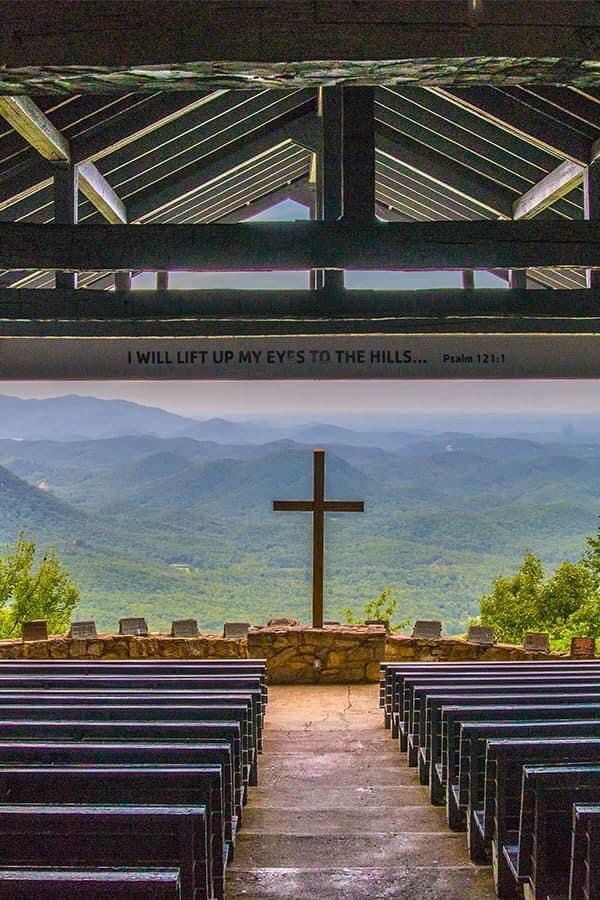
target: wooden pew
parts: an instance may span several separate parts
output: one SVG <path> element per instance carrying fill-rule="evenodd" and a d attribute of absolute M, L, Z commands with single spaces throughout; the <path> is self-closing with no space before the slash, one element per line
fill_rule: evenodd
<path fill-rule="evenodd" d="M 600 704 L 580 704 L 568 694 L 565 702 L 546 701 L 529 705 L 493 705 L 483 706 L 480 698 L 471 703 L 461 701 L 460 705 L 434 706 L 431 711 L 431 722 L 432 740 L 431 749 L 432 759 L 439 759 L 430 769 L 430 791 L 432 804 L 441 803 L 445 797 L 449 821 L 457 814 L 458 818 L 455 827 L 460 831 L 464 817 L 455 806 L 455 800 L 461 809 L 466 810 L 465 777 L 469 772 L 461 764 L 461 751 L 466 752 L 461 742 L 463 723 L 526 723 L 530 721 L 600 721 Z M 459 779 L 461 793 L 459 799 Z"/>
<path fill-rule="evenodd" d="M 88 676 L 112 674 L 129 675 L 147 675 L 151 674 L 168 675 L 236 675 L 240 676 L 251 675 L 259 677 L 265 705 L 268 699 L 266 661 L 262 660 L 215 659 L 199 660 L 187 659 L 179 661 L 150 659 L 137 661 L 125 660 L 97 660 L 0 660 L 0 674 L 12 675 L 25 674 L 45 675 L 50 674 L 66 674 Z"/>
<path fill-rule="evenodd" d="M 56 727 L 78 725 L 92 728 L 95 737 L 105 738 L 99 728 L 117 726 L 118 734 L 111 739 L 122 741 L 124 726 L 130 739 L 141 727 L 151 725 L 160 726 L 162 740 L 166 735 L 165 728 L 171 728 L 173 711 L 182 719 L 175 724 L 183 726 L 207 726 L 207 722 L 199 721 L 188 722 L 191 712 L 213 720 L 215 715 L 229 719 L 234 712 L 233 721 L 220 722 L 218 727 L 241 724 L 240 706 L 231 706 L 243 699 L 252 712 L 248 719 L 248 731 L 251 735 L 251 749 L 256 755 L 266 699 L 264 672 L 245 673 L 242 679 L 231 679 L 229 665 L 227 674 L 212 671 L 207 678 L 207 668 L 214 670 L 214 666 L 204 667 L 202 676 L 191 679 L 181 675 L 180 667 L 173 667 L 165 677 L 165 669 L 149 674 L 146 666 L 140 666 L 145 672 L 141 676 L 138 668 L 124 676 L 122 668 L 108 676 L 107 667 L 98 675 L 87 672 L 75 672 L 73 666 L 65 677 L 63 668 L 58 675 L 52 663 L 44 672 L 36 671 L 32 678 L 30 669 L 23 675 L 21 669 L 11 675 L 0 666 L 0 701 L 4 712 L 18 721 L 4 723 L 13 736 L 16 728 L 26 727 L 35 729 L 35 736 L 39 739 L 41 729 L 52 728 L 52 737 L 56 736 Z M 65 754 L 72 761 L 88 760 L 97 763 L 100 757 L 108 762 L 137 762 L 137 758 L 132 756 L 138 749 L 131 746 L 107 748 L 104 744 L 82 750 L 76 745 L 51 748 L 47 745 L 39 750 L 32 747 L 20 747 L 21 755 L 31 760 L 48 762 L 48 753 L 56 763 L 64 761 Z M 219 761 L 226 785 L 225 802 L 229 829 L 225 836 L 232 844 L 234 808 L 232 797 L 231 757 L 216 759 L 220 752 L 230 753 L 230 747 L 204 746 L 208 758 L 204 762 Z M 167 746 L 163 743 L 155 748 L 144 748 L 153 752 L 152 757 L 142 751 L 143 760 L 160 764 L 169 753 L 171 763 L 179 759 L 176 746 Z M 83 721 L 45 722 L 42 717 L 48 715 L 51 705 L 47 703 L 47 699 L 60 699 L 54 712 L 62 717 L 67 712 Z M 115 712 L 123 711 L 122 699 L 131 700 L 130 713 L 132 718 L 122 723 L 112 721 Z M 192 763 L 199 761 L 189 757 L 192 746 L 187 744 L 179 748 L 186 758 L 180 760 Z M 34 694 L 23 685 L 39 688 L 37 698 L 42 703 L 36 708 L 31 702 Z M 111 721 L 89 722 L 90 712 Z M 33 710 L 40 716 L 40 721 L 19 720 L 21 715 L 37 718 Z M 214 872 L 214 884 L 222 883 L 222 873 Z M 104 688 L 113 689 L 116 682 L 118 688 L 107 698 Z M 204 710 L 204 705 L 216 701 L 223 705 L 211 707 Z M 83 683 L 85 687 L 83 695 L 73 689 Z M 218 810 L 210 821 L 215 821 L 224 810 Z M 187 690 L 172 690 L 183 682 Z M 198 690 L 190 690 L 191 683 L 203 686 Z M 6 747 L 8 757 L 13 758 L 16 750 L 9 751 Z M 90 709 L 89 701 L 99 704 L 97 708 Z M 150 722 L 144 721 L 149 712 L 152 717 Z M 136 722 L 140 717 L 139 710 L 143 710 L 141 723 Z M 214 731 L 215 727 L 211 721 L 209 730 Z M 256 689 L 260 686 L 263 690 L 260 694 Z M 222 834 L 216 843 L 222 842 Z M 63 728 L 60 738 L 65 736 Z"/>
<path fill-rule="evenodd" d="M 237 823 L 236 807 L 232 780 L 231 757 L 231 748 L 229 744 L 192 742 L 181 744 L 166 742 L 159 743 L 141 742 L 119 742 L 118 733 L 108 742 L 79 742 L 34 740 L 22 741 L 0 741 L 0 764 L 20 765 L 47 764 L 84 765 L 90 763 L 110 765 L 166 765 L 191 766 L 213 765 L 222 767 L 223 791 L 222 801 L 225 839 L 225 866 L 232 857 Z"/>
<path fill-rule="evenodd" d="M 69 744 L 83 749 L 90 744 L 150 744 L 157 748 L 153 752 L 156 757 L 165 756 L 171 746 L 181 748 L 178 753 L 194 753 L 193 745 L 205 748 L 203 763 L 211 757 L 210 765 L 223 765 L 223 799 L 227 812 L 241 821 L 242 796 L 233 769 L 231 743 L 223 744 L 223 740 L 208 740 L 205 729 L 195 723 L 191 726 L 182 728 L 167 722 L 138 723 L 134 722 L 88 722 L 24 721 L 0 722 L 0 740 L 8 754 L 10 744 L 26 742 L 33 746 L 50 743 Z"/>
<path fill-rule="evenodd" d="M 222 692 L 241 691 L 252 696 L 258 742 L 260 747 L 264 714 L 264 709 L 260 676 L 212 675 L 208 674 L 194 675 L 121 675 L 115 674 L 93 675 L 82 677 L 76 674 L 51 674 L 45 675 L 27 674 L 3 675 L 0 669 L 0 691 L 7 690 L 11 691 L 22 690 L 29 692 L 60 690 L 93 690 L 99 693 L 106 691 L 156 691 L 171 692 L 200 691 L 204 690 Z"/>
<path fill-rule="evenodd" d="M 217 900 L 223 900 L 225 847 L 222 799 L 222 770 L 220 766 L 132 765 L 114 765 L 88 764 L 84 766 L 55 765 L 51 766 L 36 765 L 20 766 L 0 765 L 0 804 L 89 805 L 144 805 L 151 797 L 152 805 L 169 806 L 189 805 L 206 807 L 208 842 L 208 857 L 211 862 L 212 890 Z"/>
<path fill-rule="evenodd" d="M 207 900 L 210 896 L 206 809 L 202 806 L 167 806 L 45 805 L 8 804 L 0 807 L 0 843 L 3 866 L 34 867 L 84 867 L 92 869 L 113 867 L 166 868 L 178 871 L 181 900 Z M 46 896 L 44 887 L 38 883 L 39 896 Z"/>
<path fill-rule="evenodd" d="M 458 698 L 462 695 L 477 693 L 490 695 L 504 691 L 508 697 L 525 691 L 530 694 L 543 693 L 548 689 L 559 690 L 563 694 L 575 690 L 600 691 L 600 672 L 596 675 L 565 674 L 561 675 L 540 674 L 536 679 L 529 673 L 491 677 L 466 677 L 454 682 L 448 680 L 442 684 L 421 680 L 405 679 L 405 692 L 408 696 L 408 719 L 409 723 L 408 746 L 408 764 L 414 766 L 418 766 L 422 785 L 429 782 L 429 753 L 428 744 L 431 740 L 430 728 L 431 718 L 429 697 L 454 694 Z"/>
<path fill-rule="evenodd" d="M 476 843 L 468 848 L 473 862 L 487 862 L 491 857 L 498 896 L 512 896 L 517 888 L 517 874 L 522 881 L 529 872 L 520 869 L 522 862 L 531 852 L 527 834 L 521 831 L 520 822 L 523 810 L 523 772 L 527 766 L 551 767 L 570 764 L 592 766 L 600 763 L 600 738 L 576 738 L 572 739 L 516 740 L 488 740 L 487 747 L 484 809 L 478 811 L 475 817 L 478 836 Z M 568 843 L 570 847 L 571 811 L 569 807 L 567 818 Z M 516 867 L 517 849 L 520 854 L 523 846 L 524 854 L 519 861 L 519 872 Z M 532 826 L 527 818 L 526 828 Z"/>
<path fill-rule="evenodd" d="M 451 687 L 459 693 L 470 693 L 469 689 L 480 687 L 492 688 L 499 683 L 508 685 L 522 681 L 536 685 L 559 680 L 566 683 L 579 683 L 583 677 L 592 690 L 597 683 L 600 692 L 600 669 L 592 672 L 570 671 L 559 671 L 555 668 L 548 672 L 536 670 L 521 670 L 509 672 L 503 671 L 493 676 L 487 675 L 476 676 L 471 673 L 463 673 L 460 678 L 453 678 L 450 672 L 441 678 L 429 675 L 416 677 L 408 676 L 404 679 L 402 713 L 402 720 L 400 724 L 400 735 L 406 739 L 406 747 L 412 759 L 412 764 L 416 765 L 418 760 L 418 744 L 413 748 L 414 733 L 425 727 L 421 720 L 421 711 L 420 696 L 416 695 L 416 689 L 428 687 L 434 692 L 447 692 Z"/>
<path fill-rule="evenodd" d="M 600 668 L 600 660 L 542 660 L 512 662 L 504 661 L 473 661 L 461 663 L 383 663 L 381 667 L 384 684 L 380 686 L 380 702 L 384 703 L 386 727 L 391 724 L 393 738 L 401 737 L 401 750 L 407 750 L 405 740 L 398 730 L 398 726 L 403 716 L 403 685 L 405 677 L 414 677 L 424 673 L 433 679 L 446 680 L 449 673 L 453 681 L 464 676 L 504 673 L 523 671 L 527 672 L 558 671 L 562 673 L 569 671 L 592 671 L 596 668 Z"/>
<path fill-rule="evenodd" d="M 9 869 L 0 869 L 0 899 L 5 900 L 79 900 L 147 900 L 151 897 L 155 900 L 182 900 L 179 869 L 168 869 L 96 868 L 89 870 L 74 867 L 65 869 L 36 867 L 26 869 L 16 867 Z"/>
<path fill-rule="evenodd" d="M 593 679 L 570 678 L 540 677 L 534 681 L 524 676 L 498 679 L 489 683 L 457 684 L 448 684 L 441 688 L 434 684 L 417 684 L 410 686 L 413 696 L 413 706 L 411 728 L 408 740 L 409 745 L 408 760 L 410 765 L 418 765 L 421 783 L 428 784 L 429 778 L 430 747 L 433 735 L 432 720 L 432 707 L 444 697 L 446 704 L 460 702 L 461 697 L 479 695 L 486 703 L 488 697 L 500 697 L 506 704 L 507 700 L 518 705 L 520 697 L 549 696 L 550 701 L 553 695 L 585 695 L 587 703 L 596 691 L 600 702 L 600 676 L 595 684 Z M 436 756 L 439 756 L 439 746 L 436 750 Z"/>
<path fill-rule="evenodd" d="M 600 724 L 599 720 L 585 721 L 554 721 L 536 723 L 532 721 L 508 722 L 464 723 L 461 728 L 460 755 L 460 780 L 459 785 L 461 810 L 465 810 L 465 825 L 468 829 L 468 846 L 475 845 L 481 838 L 480 831 L 476 822 L 480 822 L 482 812 L 485 808 L 486 777 L 492 777 L 487 771 L 487 741 L 513 741 L 517 742 L 537 738 L 541 741 L 600 738 Z M 494 799 L 494 782 L 486 786 L 488 790 L 488 810 Z"/>
<path fill-rule="evenodd" d="M 573 807 L 573 819 L 571 853 L 571 862 L 568 900 L 594 900 L 600 896 L 600 804 L 590 805 L 576 803 Z"/>
<path fill-rule="evenodd" d="M 55 728 L 52 734 L 67 735 L 67 740 L 110 740 L 111 731 L 100 726 L 120 726 L 119 732 L 123 740 L 175 741 L 227 741 L 231 747 L 235 786 L 240 795 L 239 802 L 243 805 L 246 799 L 246 789 L 249 782 L 249 759 L 243 744 L 240 719 L 235 710 L 227 707 L 191 708 L 187 712 L 185 707 L 179 708 L 174 713 L 164 707 L 109 706 L 25 705 L 5 706 L 0 703 L 0 740 L 9 735 L 13 738 L 31 731 L 33 724 L 38 725 L 37 734 L 43 736 L 42 723 L 48 726 L 59 725 L 65 726 L 60 732 Z M 90 724 L 91 728 L 75 727 Z"/>
<path fill-rule="evenodd" d="M 27 717 L 23 711 L 28 708 L 35 709 L 34 716 L 45 718 L 37 707 L 58 707 L 74 710 L 65 714 L 67 718 L 77 720 L 89 718 L 85 710 L 97 710 L 96 720 L 111 719 L 117 714 L 110 709 L 130 709 L 125 715 L 129 718 L 132 714 L 144 721 L 149 720 L 236 722 L 240 724 L 245 782 L 252 785 L 257 784 L 258 750 L 251 698 L 243 694 L 237 694 L 232 698 L 220 693 L 193 692 L 175 696 L 158 692 L 107 692 L 99 695 L 96 691 L 32 693 L 0 691 L 0 719 L 10 717 L 12 708 L 16 710 L 15 716 L 20 718 Z M 138 717 L 135 710 L 141 710 Z"/>
<path fill-rule="evenodd" d="M 201 699 L 208 704 L 233 704 L 236 699 L 241 703 L 250 703 L 251 709 L 249 729 L 252 733 L 251 744 L 259 754 L 262 749 L 262 733 L 264 721 L 264 708 L 259 687 L 236 688 L 207 683 L 202 687 L 156 689 L 120 681 L 120 685 L 115 684 L 116 679 L 112 681 L 113 686 L 99 686 L 90 681 L 60 684 L 53 688 L 31 686 L 30 688 L 3 686 L 0 678 L 0 702 L 3 697 L 10 697 L 14 702 L 20 697 L 22 702 L 27 702 L 29 697 L 38 697 L 42 703 L 53 698 L 70 702 L 68 698 L 79 697 L 83 703 L 93 698 L 105 698 L 107 703 L 118 699 L 131 700 L 141 703 L 161 703 L 171 705 L 180 705 Z"/>
<path fill-rule="evenodd" d="M 571 859 L 571 844 L 572 810 L 574 804 L 597 804 L 600 800 L 600 764 L 587 765 L 580 762 L 572 765 L 526 765 L 523 771 L 521 809 L 518 844 L 504 848 L 504 855 L 514 879 L 514 884 L 522 883 L 526 898 L 538 898 L 564 894 L 568 889 Z"/>
<path fill-rule="evenodd" d="M 386 664 L 386 705 L 392 724 L 393 737 L 400 737 L 402 751 L 406 750 L 406 744 L 403 740 L 402 732 L 397 730 L 404 720 L 404 682 L 406 678 L 416 678 L 426 674 L 427 680 L 456 681 L 466 677 L 490 675 L 494 676 L 524 673 L 562 673 L 600 670 L 600 661 L 574 660 L 560 661 L 477 662 L 455 663 L 406 663 L 402 664 L 390 663 Z"/>

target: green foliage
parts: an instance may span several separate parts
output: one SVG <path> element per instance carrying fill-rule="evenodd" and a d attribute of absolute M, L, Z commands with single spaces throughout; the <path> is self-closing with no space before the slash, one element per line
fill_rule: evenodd
<path fill-rule="evenodd" d="M 399 631 L 406 627 L 410 620 L 408 619 L 394 623 L 391 622 L 395 614 L 399 599 L 397 595 L 392 595 L 391 588 L 386 588 L 380 595 L 366 603 L 362 616 L 356 617 L 350 607 L 345 608 L 343 612 L 344 616 L 344 621 L 348 624 L 362 624 L 368 620 L 382 620 L 390 622 L 390 631 Z"/>
<path fill-rule="evenodd" d="M 600 529 L 598 535 L 587 539 L 588 550 L 578 562 L 563 561 L 549 578 L 545 578 L 541 560 L 527 550 L 520 567 L 514 576 L 500 576 L 494 581 L 491 593 L 482 597 L 480 603 L 480 624 L 494 628 L 499 640 L 519 644 L 525 631 L 549 632 L 553 649 L 567 649 L 572 636 L 600 637 Z"/>
<path fill-rule="evenodd" d="M 220 631 L 224 621 L 237 619 L 263 625 L 276 609 L 309 622 L 311 588 L 310 517 L 271 513 L 273 497 L 308 497 L 311 490 L 311 449 L 293 452 L 275 445 L 216 446 L 184 438 L 165 441 L 148 435 L 118 439 L 79 441 L 0 441 L 0 544 L 14 542 L 19 531 L 36 535 L 39 546 L 51 545 L 82 589 L 78 616 L 95 619 L 100 630 L 114 630 L 121 615 L 145 615 L 152 630 L 168 630 L 172 618 L 196 617 L 203 630 Z M 328 454 L 327 487 L 329 497 L 361 496 L 367 503 L 362 515 L 327 516 L 325 592 L 326 619 L 341 619 L 345 606 L 360 611 L 376 585 L 401 585 L 402 617 L 443 619 L 445 634 L 461 633 L 497 573 L 518 571 L 525 547 L 530 547 L 550 573 L 565 559 L 578 560 L 585 537 L 593 528 L 600 498 L 600 446 L 584 440 L 554 446 L 527 441 L 440 435 L 390 449 L 338 445 Z M 173 561 L 190 561 L 194 570 L 187 575 L 169 567 Z M 456 449 L 446 453 L 449 440 Z M 37 488 L 43 480 L 50 490 Z"/>
<path fill-rule="evenodd" d="M 46 551 L 35 570 L 36 545 L 21 533 L 13 547 L 7 547 L 5 553 L 0 556 L 0 638 L 14 637 L 19 632 L 23 622 L 34 619 L 46 619 L 50 633 L 60 633 L 65 631 L 69 624 L 72 612 L 79 602 L 79 590 L 55 555 L 54 551 Z"/>

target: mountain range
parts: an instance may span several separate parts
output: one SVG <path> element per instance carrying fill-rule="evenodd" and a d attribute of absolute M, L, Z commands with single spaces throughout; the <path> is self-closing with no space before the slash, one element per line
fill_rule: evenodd
<path fill-rule="evenodd" d="M 282 612 L 308 620 L 310 607 L 310 515 L 272 512 L 272 499 L 308 499 L 312 491 L 312 448 L 318 443 L 327 449 L 327 495 L 333 499 L 365 499 L 365 513 L 327 516 L 326 616 L 336 620 L 348 605 L 357 612 L 387 586 L 398 594 L 400 618 L 442 617 L 447 633 L 460 632 L 497 575 L 514 571 L 527 547 L 539 554 L 549 569 L 565 558 L 577 558 L 585 548 L 585 537 L 596 532 L 600 495 L 600 444 L 591 439 L 538 440 L 445 431 L 437 435 L 391 429 L 379 432 L 324 423 L 285 425 L 185 419 L 157 409 L 124 402 L 73 397 L 12 403 L 13 420 L 5 420 L 13 398 L 0 398 L 2 413 L 0 446 L 0 543 L 13 542 L 20 529 L 44 546 L 52 544 L 82 587 L 81 618 L 95 618 L 100 628 L 114 628 L 121 615 L 145 615 L 152 628 L 166 629 L 172 618 L 195 616 L 204 629 L 220 630 L 224 620 L 263 621 Z"/>

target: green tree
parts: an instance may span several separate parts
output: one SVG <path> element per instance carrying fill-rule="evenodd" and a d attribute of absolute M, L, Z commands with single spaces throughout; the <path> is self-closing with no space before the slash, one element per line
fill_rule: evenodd
<path fill-rule="evenodd" d="M 79 602 L 79 589 L 52 550 L 45 552 L 35 569 L 36 545 L 21 533 L 15 545 L 7 547 L 5 553 L 0 556 L 0 638 L 10 638 L 18 635 L 23 622 L 34 619 L 47 619 L 50 634 L 64 632 L 69 624 L 72 612 Z"/>
<path fill-rule="evenodd" d="M 351 608 L 344 608 L 344 619 L 347 624 L 362 624 L 368 620 L 386 620 L 390 622 L 390 631 L 398 631 L 404 628 L 408 625 L 409 619 L 398 622 L 392 624 L 392 620 L 395 614 L 399 598 L 391 593 L 391 588 L 386 588 L 379 596 L 367 602 L 364 608 L 363 614 L 356 617 Z"/>
<path fill-rule="evenodd" d="M 564 561 L 546 581 L 541 561 L 530 552 L 526 552 L 522 565 L 516 574 L 509 577 L 501 576 L 494 581 L 491 594 L 481 597 L 479 623 L 494 629 L 499 640 L 519 644 L 525 631 L 541 631 L 550 633 L 552 645 L 555 649 L 566 649 L 572 636 L 600 636 L 600 538 L 591 538 L 587 540 L 591 548 L 585 556 L 576 563 Z"/>
<path fill-rule="evenodd" d="M 527 550 L 522 564 L 517 573 L 511 577 L 499 576 L 493 583 L 491 594 L 482 596 L 480 603 L 480 624 L 494 628 L 498 640 L 514 643 L 520 642 L 524 631 L 535 630 L 533 623 L 537 621 L 544 575 L 541 561 Z"/>

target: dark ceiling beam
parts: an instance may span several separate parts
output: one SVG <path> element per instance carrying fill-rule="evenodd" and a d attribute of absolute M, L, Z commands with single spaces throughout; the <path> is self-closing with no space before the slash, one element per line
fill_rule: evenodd
<path fill-rule="evenodd" d="M 216 150 L 170 177 L 165 178 L 141 192 L 134 194 L 127 202 L 131 221 L 143 221 L 153 217 L 179 199 L 200 189 L 211 180 L 220 178 L 240 167 L 248 164 L 261 154 L 265 154 L 286 141 L 296 143 L 309 149 L 308 145 L 318 146 L 320 141 L 320 125 L 315 112 L 303 113 L 296 118 L 268 123 L 262 127 L 231 142 L 227 147 Z"/>
<path fill-rule="evenodd" d="M 366 86 L 343 86 L 342 91 L 342 219 L 347 222 L 367 224 L 375 220 L 375 145 L 374 122 L 374 88 Z"/>
<path fill-rule="evenodd" d="M 66 137 L 58 130 L 34 101 L 27 97 L 0 97 L 0 115 L 45 159 L 54 164 L 74 166 L 70 144 Z M 93 204 L 108 222 L 127 222 L 125 207 L 107 181 L 92 162 L 78 167 L 77 178 L 81 191 Z M 65 218 L 59 216 L 57 221 L 65 223 Z"/>
<path fill-rule="evenodd" d="M 211 271 L 276 269 L 394 269 L 509 268 L 578 266 L 597 267 L 600 221 L 533 221 L 420 222 L 346 226 L 339 222 L 256 223 L 233 225 L 124 225 L 117 229 L 107 225 L 64 226 L 5 223 L 0 230 L 0 266 L 6 269 L 42 269 L 65 268 L 89 270 L 145 269 L 183 269 Z"/>
<path fill-rule="evenodd" d="M 530 166 L 547 168 L 548 160 L 547 152 L 528 140 L 521 141 L 516 145 L 514 136 L 500 128 L 497 124 L 477 116 L 468 109 L 457 105 L 450 90 L 446 90 L 433 86 L 423 88 L 409 85 L 385 88 L 378 92 L 382 102 L 397 97 L 434 115 L 435 119 L 423 119 L 423 124 L 427 126 L 432 121 L 445 120 L 443 127 L 448 128 L 451 124 L 460 127 L 458 132 L 448 131 L 449 136 L 461 135 L 461 140 L 480 153 L 483 147 L 491 159 L 500 162 L 510 159 L 516 171 L 527 173 Z M 576 93 L 564 87 L 563 104 L 571 103 L 571 98 L 577 97 Z M 567 110 L 556 112 L 570 122 Z M 520 91 L 523 98 L 529 98 L 530 94 Z M 548 88 L 544 85 L 540 90 L 545 92 Z M 553 110 L 550 104 L 545 111 Z"/>
<path fill-rule="evenodd" d="M 377 149 L 424 176 L 441 184 L 449 191 L 480 205 L 497 217 L 510 218 L 512 214 L 513 195 L 508 189 L 483 176 L 479 175 L 460 163 L 443 155 L 411 138 L 405 136 L 380 122 L 376 122 L 376 145 Z"/>
<path fill-rule="evenodd" d="M 515 172 L 506 170 L 498 159 L 491 159 L 471 148 L 477 143 L 477 138 L 468 137 L 451 123 L 445 123 L 436 118 L 432 124 L 426 111 L 421 110 L 419 116 L 412 118 L 410 109 L 404 112 L 401 103 L 398 112 L 378 102 L 376 109 L 377 122 L 388 127 L 400 136 L 413 140 L 420 144 L 428 154 L 438 154 L 462 167 L 476 178 L 484 178 L 509 191 L 512 182 L 518 179 L 516 192 L 520 192 L 519 181 L 523 179 Z"/>
<path fill-rule="evenodd" d="M 268 335 L 281 338 L 314 336 L 407 335 L 424 334 L 493 335 L 497 343 L 500 335 L 554 334 L 593 335 L 596 340 L 600 329 L 600 319 L 596 316 L 576 319 L 550 316 L 454 316 L 370 317 L 333 318 L 323 315 L 312 319 L 291 319 L 287 317 L 264 320 L 231 319 L 227 322 L 206 318 L 110 320 L 100 322 L 52 320 L 4 322 L 1 340 L 20 337 L 49 338 L 185 338 L 263 337 Z M 72 344 L 66 344 L 62 374 L 53 373 L 52 378 L 72 379 L 75 375 L 67 355 Z M 20 378 L 32 379 L 31 372 L 24 364 Z M 90 377 L 88 368 L 80 367 L 80 378 Z M 106 369 L 98 378 L 108 378 Z M 43 349 L 38 344 L 37 351 L 43 353 Z M 50 377 L 46 368 L 44 378 Z M 123 373 L 122 378 L 131 377 Z"/>
<path fill-rule="evenodd" d="M 513 203 L 513 219 L 533 218 L 565 196 L 582 183 L 584 175 L 584 167 L 570 161 L 565 160 L 540 181 L 531 188 Z"/>
<path fill-rule="evenodd" d="M 311 218 L 323 221 L 335 221 L 341 217 L 343 209 L 343 166 L 342 143 L 343 121 L 343 89 L 335 85 L 319 87 L 318 100 L 318 112 L 322 141 L 321 148 L 313 157 L 315 166 L 316 202 Z M 316 289 L 339 290 L 344 288 L 344 272 L 340 270 L 327 270 L 313 269 L 310 274 L 310 285 Z"/>
<path fill-rule="evenodd" d="M 439 57 L 442 45 L 446 57 L 528 57 L 595 59 L 600 35 L 596 3 L 572 0 L 568 3 L 516 3 L 512 0 L 485 1 L 477 18 L 472 17 L 467 0 L 447 0 L 443 3 L 406 0 L 315 0 L 245 0 L 205 0 L 201 4 L 180 0 L 147 0 L 143 3 L 118 0 L 53 0 L 51 16 L 46 0 L 4 0 L 0 5 L 0 19 L 3 23 L 1 57 L 8 70 L 30 66 L 60 66 L 109 67 L 180 64 L 188 62 L 235 60 L 260 63 L 315 60 L 358 61 Z"/>
<path fill-rule="evenodd" d="M 77 162 L 90 160 L 96 162 L 108 156 L 113 156 L 134 143 L 137 149 L 145 150 L 150 145 L 144 143 L 148 138 L 152 139 L 156 132 L 178 124 L 181 120 L 201 110 L 206 110 L 207 117 L 225 109 L 230 105 L 231 92 L 227 90 L 215 90 L 210 92 L 196 93 L 161 93 L 152 98 L 152 102 L 131 110 L 127 109 L 101 121 L 93 128 L 74 136 L 71 141 L 72 158 Z"/>
<path fill-rule="evenodd" d="M 301 320 L 323 316 L 335 318 L 396 316 L 400 318 L 474 316 L 529 316 L 574 319 L 599 316 L 600 289 L 504 291 L 493 289 L 462 290 L 458 289 L 396 290 L 339 290 L 324 292 L 317 290 L 269 291 L 236 290 L 162 290 L 110 291 L 81 288 L 75 291 L 51 289 L 0 289 L 0 318 L 7 321 L 64 319 L 81 321 L 138 320 L 166 317 L 174 319 L 192 317 L 212 319 L 223 322 L 233 319 L 261 320 L 289 317 Z"/>
<path fill-rule="evenodd" d="M 55 168 L 54 181 L 54 221 L 61 224 L 76 225 L 78 220 L 78 205 L 79 173 L 77 167 L 70 163 L 58 162 Z M 56 270 L 55 275 L 55 288 L 62 288 L 73 289 L 77 288 L 77 271 L 62 271 Z"/>
<path fill-rule="evenodd" d="M 581 165 L 586 165 L 589 159 L 591 147 L 591 141 L 576 131 L 567 127 L 557 119 L 543 114 L 533 107 L 498 88 L 486 86 L 475 86 L 466 90 L 448 90 L 440 88 L 436 89 L 437 94 L 446 98 L 459 107 L 468 110 L 478 117 L 495 124 L 516 137 L 533 144 L 548 153 L 563 157 Z"/>

